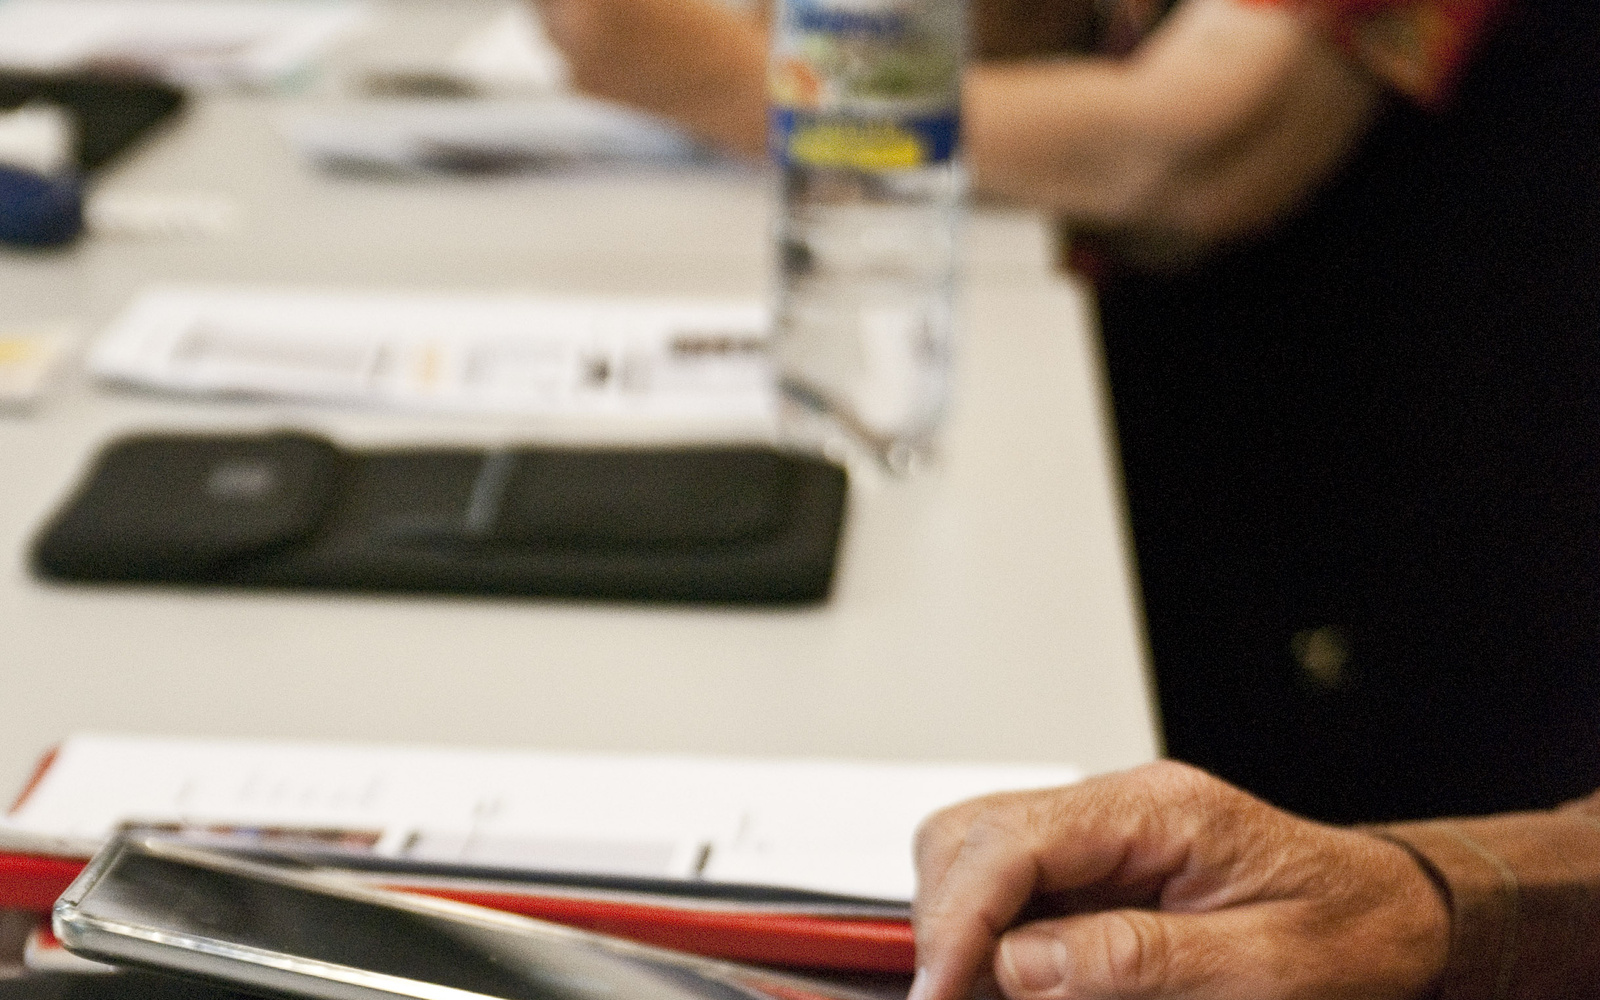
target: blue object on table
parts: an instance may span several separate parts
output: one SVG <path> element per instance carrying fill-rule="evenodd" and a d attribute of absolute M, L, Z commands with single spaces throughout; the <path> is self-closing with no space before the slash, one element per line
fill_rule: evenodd
<path fill-rule="evenodd" d="M 80 177 L 74 172 L 48 177 L 22 168 L 0 165 L 0 243 L 16 246 L 43 248 L 65 245 L 79 235 L 83 228 L 83 185 Z"/>

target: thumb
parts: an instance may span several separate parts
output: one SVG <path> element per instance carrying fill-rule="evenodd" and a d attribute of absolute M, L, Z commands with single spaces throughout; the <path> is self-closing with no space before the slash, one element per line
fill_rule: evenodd
<path fill-rule="evenodd" d="M 1269 906 L 1253 906 L 1202 914 L 1168 913 L 1140 910 L 1118 910 L 1029 923 L 1002 937 L 994 961 L 996 979 L 1008 1000 L 1101 1000 L 1139 998 L 1154 1000 L 1233 1000 L 1239 996 L 1263 1000 L 1291 994 L 1290 984 L 1275 976 L 1272 942 L 1278 935 L 1267 925 Z"/>

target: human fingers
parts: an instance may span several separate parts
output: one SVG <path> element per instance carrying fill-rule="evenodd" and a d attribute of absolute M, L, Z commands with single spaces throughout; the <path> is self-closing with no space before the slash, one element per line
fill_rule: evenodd
<path fill-rule="evenodd" d="M 1236 828 L 1234 835 L 1265 840 L 1272 848 L 1248 858 L 1269 873 L 1236 871 L 1229 877 L 1255 885 L 1249 898 L 1216 908 L 1171 912 L 1193 901 L 1184 898 L 1168 900 L 1168 910 L 1120 909 L 1030 922 L 1001 936 L 994 963 L 995 979 L 1008 1000 L 1097 1000 L 1110 997 L 1196 1000 L 1247 997 L 1257 1000 L 1398 1000 L 1424 995 L 1442 967 L 1447 948 L 1449 917 L 1441 894 L 1412 856 L 1397 845 L 1363 833 L 1321 826 L 1263 807 L 1250 824 Z"/>
<path fill-rule="evenodd" d="M 914 909 L 919 973 L 911 1000 L 960 1000 L 987 963 L 996 941 L 1036 896 L 1094 890 L 1133 895 L 1155 895 L 1187 859 L 1195 832 L 1220 805 L 1205 806 L 1225 785 L 1191 768 L 1166 762 L 1064 788 L 988 797 L 936 815 L 920 831 L 917 846 L 918 891 Z"/>
<path fill-rule="evenodd" d="M 936 812 L 923 820 L 915 832 L 913 850 L 917 887 L 912 909 L 926 907 L 937 894 L 940 884 L 961 850 L 969 829 L 978 816 L 991 809 L 997 801 L 1015 797 L 1020 793 L 1000 793 L 959 803 Z"/>
<path fill-rule="evenodd" d="M 1344 892 L 1263 901 L 1204 913 L 1179 913 L 1126 909 L 1028 923 L 1003 935 L 996 950 L 993 977 L 1007 1000 L 1265 1000 L 1406 1000 L 1427 994 L 1442 965 L 1449 921 L 1431 886 L 1414 893 L 1404 888 L 1408 872 L 1387 883 L 1397 888 L 1377 903 Z"/>
<path fill-rule="evenodd" d="M 933 816 L 920 827 L 916 840 L 917 890 L 913 903 L 913 920 L 917 941 L 917 971 L 908 1000 L 962 1000 L 986 966 L 995 939 L 1011 924 L 1031 897 L 1038 881 L 1032 855 L 1036 848 L 1030 818 L 1031 795 L 1001 795 L 966 803 Z"/>
<path fill-rule="evenodd" d="M 1263 954 L 1262 943 L 1273 935 L 1259 906 L 1206 914 L 1175 914 L 1141 910 L 1118 910 L 1031 923 L 1003 935 L 995 954 L 994 975 L 1007 1000 L 1156 1000 L 1233 1000 L 1238 997 L 1272 1000 L 1288 997 L 1270 953 Z"/>
<path fill-rule="evenodd" d="M 1233 1000 L 1305 1000 L 1338 995 L 1325 971 L 1309 968 L 1304 950 L 1293 947 L 1291 921 L 1281 912 L 1293 904 L 1267 903 L 1202 914 L 1167 913 L 1144 910 L 1118 910 L 1038 922 L 1013 930 L 1003 937 L 995 955 L 995 976 L 1007 1000 Z"/>

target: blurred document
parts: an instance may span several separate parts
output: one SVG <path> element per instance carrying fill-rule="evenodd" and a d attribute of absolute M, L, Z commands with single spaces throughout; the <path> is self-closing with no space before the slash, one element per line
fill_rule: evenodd
<path fill-rule="evenodd" d="M 0 5 L 0 67 L 35 70 L 110 68 L 148 73 L 179 84 L 269 87 L 294 75 L 363 23 L 368 13 L 362 4 L 335 0 L 8 0 Z"/>
<path fill-rule="evenodd" d="M 776 401 L 766 349 L 768 310 L 760 302 L 557 298 L 526 295 L 446 295 L 167 288 L 142 293 L 93 346 L 88 363 L 94 375 L 141 388 L 198 394 L 250 396 L 429 411 L 652 419 L 680 417 L 766 422 Z"/>
<path fill-rule="evenodd" d="M 390 98 L 292 111 L 282 126 L 291 145 L 305 158 L 324 168 L 384 172 L 533 169 L 609 163 L 678 164 L 709 160 L 712 156 L 683 131 L 659 119 L 612 104 L 576 95 L 553 95 L 536 98 Z"/>
<path fill-rule="evenodd" d="M 84 735 L 67 740 L 14 810 L 0 821 L 0 849 L 26 848 L 31 838 L 90 846 L 128 824 L 210 836 L 232 835 L 259 844 L 313 843 L 390 858 L 516 869 L 770 885 L 893 901 L 910 900 L 914 887 L 911 846 L 915 828 L 929 812 L 983 793 L 1069 784 L 1082 776 L 1066 766 L 910 764 L 448 750 Z"/>

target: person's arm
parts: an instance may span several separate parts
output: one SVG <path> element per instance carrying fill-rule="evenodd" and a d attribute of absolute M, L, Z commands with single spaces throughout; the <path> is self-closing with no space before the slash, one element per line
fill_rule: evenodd
<path fill-rule="evenodd" d="M 766 64 L 770 0 L 759 0 L 752 16 L 717 0 L 532 0 L 541 12 L 549 34 L 566 57 L 578 90 L 668 117 L 711 144 L 754 160 L 766 152 Z M 975 0 L 970 11 L 975 48 L 981 57 L 1010 59 L 1089 46 L 1094 0 Z"/>
<path fill-rule="evenodd" d="M 1289 212 L 1340 168 L 1374 118 L 1382 96 L 1377 81 L 1331 45 L 1315 25 L 1286 8 L 1237 0 L 1187 0 L 1126 60 L 1076 59 L 976 66 L 968 75 L 964 110 L 968 160 L 979 188 L 1039 205 L 1081 226 L 1122 239 L 1137 256 L 1178 257 L 1266 228 Z"/>
<path fill-rule="evenodd" d="M 1368 126 L 1381 97 L 1374 79 L 1331 46 L 1315 26 L 1286 9 L 1238 0 L 1188 0 L 1127 60 L 1091 57 L 983 62 L 968 73 L 964 106 L 966 152 L 978 190 L 1016 198 L 1102 231 L 1121 235 L 1158 258 L 1186 253 L 1269 226 L 1335 172 Z M 554 39 L 567 55 L 579 89 L 674 118 L 701 137 L 740 154 L 759 157 L 765 144 L 765 25 L 711 0 L 539 0 Z M 1001 10 L 979 24 L 999 51 L 1034 51 L 1053 32 L 1082 33 L 1073 16 L 1028 20 Z"/>
<path fill-rule="evenodd" d="M 1477 955 L 1462 953 L 1461 920 L 1475 917 L 1466 897 L 1478 874 L 1446 857 L 1425 868 L 1435 848 L 1407 826 L 1372 832 L 1331 827 L 1290 816 L 1192 768 L 1166 762 L 1060 789 L 992 796 L 946 810 L 926 822 L 917 841 L 918 890 L 914 908 L 918 969 L 910 1000 L 966 1000 L 986 982 L 1010 1000 L 1081 1000 L 1111 997 L 1278 1000 L 1282 998 L 1572 998 L 1600 996 L 1600 828 L 1558 813 L 1460 823 L 1470 837 L 1482 836 L 1513 855 L 1490 865 L 1504 886 L 1507 872 L 1540 887 L 1497 923 L 1519 943 L 1549 932 L 1503 974 L 1497 965 L 1486 985 L 1473 975 Z M 1476 822 L 1520 828 L 1524 853 L 1516 853 Z"/>
<path fill-rule="evenodd" d="M 1517 1000 L 1553 997 L 1600 997 L 1600 798 L 1600 794 L 1556 811 L 1402 824 L 1381 828 L 1381 833 L 1411 848 L 1445 888 L 1453 913 L 1449 966 L 1441 984 L 1440 1000 Z"/>
<path fill-rule="evenodd" d="M 567 59 L 574 85 L 583 92 L 671 118 L 706 142 L 751 159 L 764 156 L 766 145 L 766 72 L 767 30 L 762 18 L 744 15 L 715 0 L 535 0 L 551 38 Z"/>

